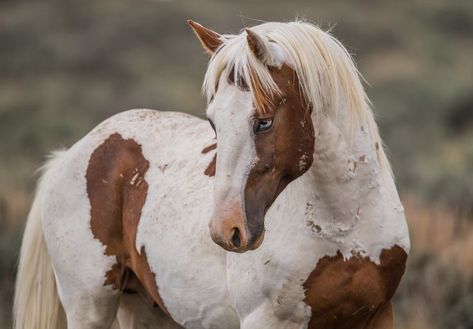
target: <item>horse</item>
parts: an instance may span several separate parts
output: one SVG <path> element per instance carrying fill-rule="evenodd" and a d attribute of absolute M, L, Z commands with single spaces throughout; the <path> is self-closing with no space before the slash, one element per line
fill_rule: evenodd
<path fill-rule="evenodd" d="M 182 113 L 137 109 L 117 114 L 107 119 L 67 150 L 57 151 L 45 165 L 28 218 L 21 249 L 14 307 L 15 328 L 63 328 L 78 329 L 109 328 L 117 318 L 121 328 L 139 328 L 314 329 L 393 329 L 392 298 L 404 273 L 410 244 L 404 211 L 360 75 L 349 53 L 337 39 L 312 23 L 302 21 L 265 23 L 244 29 L 237 35 L 220 34 L 193 21 L 188 21 L 210 59 L 203 83 L 203 92 L 207 99 L 206 120 Z"/>

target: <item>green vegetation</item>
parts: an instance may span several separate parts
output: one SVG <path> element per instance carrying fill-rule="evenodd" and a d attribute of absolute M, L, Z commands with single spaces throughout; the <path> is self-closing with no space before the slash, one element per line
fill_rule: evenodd
<path fill-rule="evenodd" d="M 470 0 L 356 1 L 289 1 L 133 0 L 0 0 L 0 328 L 10 328 L 9 312 L 15 263 L 23 224 L 27 214 L 37 177 L 34 173 L 50 150 L 69 146 L 104 119 L 122 110 L 139 107 L 184 111 L 203 116 L 205 105 L 199 91 L 207 59 L 184 20 L 191 18 L 224 33 L 233 33 L 259 22 L 245 17 L 267 20 L 291 20 L 297 16 L 314 21 L 331 30 L 350 50 L 368 82 L 367 86 L 399 185 L 412 216 L 411 227 L 414 248 L 405 280 L 395 302 L 399 316 L 399 328 L 473 328 L 473 259 L 460 257 L 460 250 L 472 254 L 473 229 L 466 219 L 473 217 L 473 8 Z M 463 265 L 452 266 L 449 256 Z M 451 231 L 448 240 L 444 237 L 446 229 Z M 431 225 L 439 229 L 426 230 Z"/>

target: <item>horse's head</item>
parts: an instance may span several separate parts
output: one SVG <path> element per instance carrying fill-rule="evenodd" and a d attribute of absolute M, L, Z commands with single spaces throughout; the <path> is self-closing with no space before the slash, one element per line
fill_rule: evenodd
<path fill-rule="evenodd" d="M 297 76 L 291 62 L 288 50 L 256 29 L 247 29 L 239 35 L 231 36 L 222 36 L 194 22 L 189 21 L 206 51 L 212 56 L 203 86 L 208 98 L 207 116 L 217 138 L 217 158 L 215 180 L 215 204 L 214 213 L 209 226 L 212 239 L 226 250 L 240 252 L 257 248 L 262 242 L 264 235 L 264 217 L 273 202 L 289 183 L 304 173 L 312 165 L 314 146 L 314 130 L 311 118 L 311 108 L 302 93 Z"/>

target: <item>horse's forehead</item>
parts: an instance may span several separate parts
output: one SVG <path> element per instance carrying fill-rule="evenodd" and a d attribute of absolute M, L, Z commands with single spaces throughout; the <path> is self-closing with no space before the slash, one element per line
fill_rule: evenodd
<path fill-rule="evenodd" d="M 300 92 L 299 85 L 299 80 L 296 72 L 294 68 L 287 64 L 283 64 L 280 69 L 275 69 L 271 70 L 271 75 L 274 81 L 278 86 L 282 92 L 291 90 Z"/>
<path fill-rule="evenodd" d="M 232 126 L 238 126 L 245 122 L 250 118 L 254 116 L 267 116 L 277 110 L 278 105 L 285 96 L 290 95 L 296 96 L 289 99 L 294 107 L 306 107 L 305 98 L 301 93 L 302 89 L 295 69 L 289 64 L 284 63 L 279 67 L 268 67 L 269 72 L 275 84 L 276 84 L 280 92 L 266 90 L 264 86 L 257 84 L 252 86 L 251 91 L 246 81 L 239 81 L 240 78 L 235 76 L 234 68 L 225 69 L 220 76 L 214 97 L 207 108 L 206 114 L 208 118 L 215 122 L 227 120 L 232 120 Z"/>
<path fill-rule="evenodd" d="M 248 118 L 254 114 L 255 110 L 252 104 L 252 97 L 251 92 L 243 90 L 234 85 L 229 83 L 226 78 L 222 76 L 214 100 L 209 105 L 207 109 L 207 116 L 212 119 L 217 120 L 235 120 Z M 231 123 L 235 125 L 236 121 Z"/>

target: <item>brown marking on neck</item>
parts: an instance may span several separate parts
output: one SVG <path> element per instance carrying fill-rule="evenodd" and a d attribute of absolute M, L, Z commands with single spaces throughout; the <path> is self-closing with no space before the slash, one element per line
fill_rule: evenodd
<path fill-rule="evenodd" d="M 91 207 L 91 228 L 94 235 L 105 247 L 105 254 L 116 257 L 117 262 L 106 274 L 104 285 L 112 285 L 115 289 L 129 290 L 128 284 L 130 276 L 136 276 L 143 289 L 150 297 L 165 313 L 169 315 L 159 293 L 154 274 L 150 269 L 144 247 L 138 252 L 135 247 L 137 228 L 141 216 L 141 212 L 147 197 L 148 185 L 144 177 L 149 167 L 149 161 L 144 158 L 141 146 L 135 141 L 131 139 L 123 139 L 119 133 L 113 133 L 101 145 L 97 147 L 90 157 L 86 175 L 87 191 Z"/>
<path fill-rule="evenodd" d="M 345 261 L 339 251 L 335 257 L 327 256 L 319 260 L 316 266 L 303 285 L 306 291 L 304 302 L 311 307 L 312 314 L 308 328 L 313 329 L 323 328 L 328 329 L 352 329 L 375 328 L 372 323 L 388 323 L 392 317 L 392 311 L 390 314 L 390 302 L 405 270 L 407 255 L 402 248 L 396 245 L 390 249 L 382 251 L 379 265 L 375 264 L 367 257 L 356 255 Z"/>

